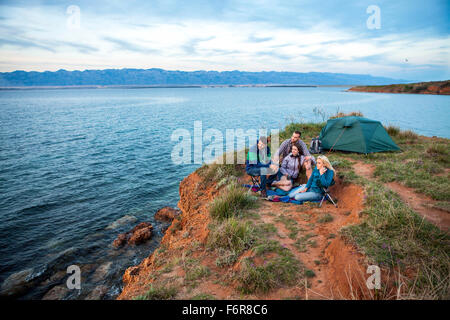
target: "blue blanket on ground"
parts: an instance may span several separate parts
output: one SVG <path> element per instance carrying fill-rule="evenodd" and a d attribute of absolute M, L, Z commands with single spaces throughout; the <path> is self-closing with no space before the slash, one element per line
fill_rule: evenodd
<path fill-rule="evenodd" d="M 273 195 L 282 196 L 287 196 L 289 192 L 287 192 L 277 188 L 276 190 L 267 190 L 267 195 L 269 196 Z"/>

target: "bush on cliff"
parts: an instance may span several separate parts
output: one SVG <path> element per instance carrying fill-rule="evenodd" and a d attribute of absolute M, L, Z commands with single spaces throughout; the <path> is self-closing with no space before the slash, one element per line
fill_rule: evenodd
<path fill-rule="evenodd" d="M 219 220 L 228 218 L 239 215 L 242 210 L 253 208 L 257 206 L 257 197 L 248 194 L 246 189 L 239 186 L 235 183 L 231 183 L 228 187 L 226 192 L 219 197 L 215 199 L 210 208 L 210 213 L 211 217 Z"/>
<path fill-rule="evenodd" d="M 261 293 L 265 293 L 274 288 L 284 285 L 293 285 L 300 278 L 302 268 L 300 263 L 295 258 L 290 250 L 282 246 L 277 241 L 267 241 L 254 248 L 256 256 L 243 258 L 241 262 L 241 267 L 237 277 L 240 284 L 240 289 L 244 294 Z M 257 257 L 264 262 L 257 263 Z"/>

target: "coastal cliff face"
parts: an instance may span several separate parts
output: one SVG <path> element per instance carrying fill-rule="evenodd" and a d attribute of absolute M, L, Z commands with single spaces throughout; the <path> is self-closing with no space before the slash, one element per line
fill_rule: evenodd
<path fill-rule="evenodd" d="M 232 222 L 237 234 L 241 225 L 259 232 L 258 236 L 233 257 L 229 252 L 210 244 L 222 241 L 226 247 L 234 241 L 242 241 L 229 235 L 230 226 L 211 217 L 210 209 L 214 199 L 226 194 L 226 184 L 200 175 L 197 170 L 180 182 L 180 200 L 178 206 L 183 213 L 172 222 L 156 251 L 138 265 L 127 269 L 123 277 L 124 288 L 118 299 L 282 299 L 290 298 L 303 299 L 336 299 L 369 298 L 370 294 L 365 287 L 366 258 L 338 235 L 341 227 L 359 222 L 359 215 L 363 207 L 364 192 L 361 187 L 349 184 L 345 185 L 338 181 L 334 189 L 335 196 L 339 197 L 339 209 L 326 203 L 322 207 L 280 203 L 259 200 L 256 208 L 248 210 L 246 214 Z M 247 182 L 241 178 L 239 182 Z"/>
<path fill-rule="evenodd" d="M 367 92 L 390 93 L 406 93 L 427 94 L 450 95 L 450 80 L 445 81 L 427 82 L 418 83 L 404 84 L 398 84 L 382 86 L 358 86 L 348 89 L 348 91 Z"/>
<path fill-rule="evenodd" d="M 185 252 L 191 248 L 193 244 L 204 244 L 208 235 L 208 226 L 210 222 L 207 205 L 218 191 L 214 188 L 209 188 L 202 193 L 195 193 L 196 187 L 201 179 L 195 171 L 184 179 L 180 184 L 179 190 L 180 194 L 180 199 L 178 206 L 182 212 L 181 216 L 175 218 L 162 239 L 159 249 L 147 258 L 142 261 L 138 266 L 128 268 L 123 276 L 124 288 L 118 299 L 131 299 L 136 297 L 145 293 L 158 275 L 162 265 L 170 259 L 181 258 Z M 174 275 L 178 275 L 183 276 L 181 270 L 175 270 Z M 162 262 L 159 258 L 161 254 L 166 254 Z"/>

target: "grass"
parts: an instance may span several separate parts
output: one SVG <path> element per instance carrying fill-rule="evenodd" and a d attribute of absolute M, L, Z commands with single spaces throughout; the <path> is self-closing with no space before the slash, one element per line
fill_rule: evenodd
<path fill-rule="evenodd" d="M 238 165 L 234 164 L 220 164 L 215 163 L 211 164 L 204 164 L 199 168 L 196 171 L 204 180 L 208 182 L 208 183 L 212 181 L 216 182 L 220 181 L 225 178 L 232 177 L 238 177 L 243 175 L 242 171 Z"/>
<path fill-rule="evenodd" d="M 413 188 L 417 191 L 427 195 L 436 200 L 450 201 L 450 181 L 447 176 L 441 174 L 450 166 L 449 144 L 428 143 L 425 141 L 421 141 L 406 149 L 401 153 L 395 153 L 388 155 L 377 155 L 374 162 L 376 168 L 373 176 L 378 178 L 383 182 L 389 182 L 396 181 Z"/>
<path fill-rule="evenodd" d="M 433 272 L 430 278 L 419 272 L 415 287 L 415 294 L 420 295 L 421 287 L 431 291 L 429 298 L 443 299 L 449 295 L 448 289 L 440 291 L 430 290 L 432 286 L 437 287 L 444 281 L 448 281 L 450 266 L 448 257 L 450 252 L 448 244 L 450 239 L 449 235 L 442 232 L 435 226 L 421 217 L 402 202 L 399 196 L 379 183 L 373 182 L 367 182 L 366 187 L 367 196 L 365 209 L 363 213 L 364 218 L 361 224 L 346 227 L 342 229 L 342 234 L 358 246 L 373 262 L 381 267 L 393 268 L 395 266 L 402 268 L 419 268 L 422 264 L 433 265 Z"/>
<path fill-rule="evenodd" d="M 245 250 L 249 249 L 256 240 L 256 231 L 253 225 L 247 221 L 240 221 L 233 217 L 231 217 L 223 221 L 212 223 L 210 226 L 211 231 L 208 237 L 206 249 L 214 250 L 218 253 L 218 257 L 216 260 L 216 265 L 221 267 L 230 265 L 236 262 L 240 254 L 242 254 Z"/>
<path fill-rule="evenodd" d="M 211 273 L 208 267 L 201 265 L 199 265 L 192 268 L 187 271 L 185 277 L 186 281 L 195 281 L 202 278 L 207 277 L 211 274 Z"/>
<path fill-rule="evenodd" d="M 174 287 L 158 287 L 151 285 L 150 284 L 150 289 L 143 295 L 141 295 L 135 298 L 135 300 L 166 300 L 173 299 L 176 295 L 178 290 Z"/>
<path fill-rule="evenodd" d="M 210 214 L 212 218 L 217 219 L 226 219 L 240 214 L 243 210 L 253 208 L 257 206 L 257 197 L 248 194 L 246 189 L 243 188 L 234 183 L 228 186 L 228 190 L 223 194 L 214 200 L 210 208 Z"/>
<path fill-rule="evenodd" d="M 290 239 L 294 239 L 296 238 L 299 231 L 300 231 L 298 227 L 297 226 L 298 223 L 294 219 L 286 217 L 287 216 L 281 215 L 275 219 L 275 221 L 283 223 L 285 227 L 289 232 L 288 236 Z"/>
<path fill-rule="evenodd" d="M 190 300 L 216 300 L 216 297 L 210 294 L 204 293 L 200 293 L 190 298 Z"/>
<path fill-rule="evenodd" d="M 256 241 L 256 236 L 254 227 L 249 221 L 240 221 L 233 217 L 218 223 L 211 225 L 211 231 L 208 237 L 207 248 L 212 249 L 224 249 L 239 254 L 250 247 Z"/>
<path fill-rule="evenodd" d="M 387 132 L 390 136 L 398 136 L 401 130 L 400 129 L 398 126 L 389 125 L 384 127 Z"/>
<path fill-rule="evenodd" d="M 338 111 L 335 115 L 332 116 L 328 119 L 334 119 L 343 117 L 347 116 L 351 116 L 364 117 L 363 113 L 359 111 L 355 111 L 347 113 L 341 112 Z"/>
<path fill-rule="evenodd" d="M 277 229 L 274 224 L 268 223 L 263 223 L 255 226 L 255 227 L 256 232 L 261 236 L 259 237 L 267 237 L 269 236 L 277 233 Z"/>
<path fill-rule="evenodd" d="M 315 247 L 317 246 L 317 244 L 315 240 L 310 240 L 310 238 L 317 236 L 313 233 L 309 233 L 299 238 L 294 244 L 294 245 L 300 253 L 301 252 L 307 252 L 308 249 L 307 248 L 308 246 Z"/>
<path fill-rule="evenodd" d="M 352 242 L 374 263 L 390 270 L 415 270 L 416 276 L 411 282 L 405 282 L 402 291 L 398 298 L 407 298 L 446 299 L 450 297 L 448 285 L 450 268 L 449 258 L 450 250 L 449 243 L 450 237 L 435 226 L 420 216 L 405 204 L 398 195 L 385 186 L 386 182 L 397 182 L 437 200 L 432 206 L 443 209 L 450 208 L 450 181 L 444 173 L 448 171 L 450 159 L 450 145 L 448 139 L 422 137 L 411 131 L 404 131 L 389 125 L 386 129 L 403 152 L 374 153 L 366 155 L 334 153 L 332 159 L 350 158 L 375 165 L 374 180 L 368 180 L 358 176 L 352 169 L 344 166 L 338 172 L 339 177 L 346 182 L 354 183 L 364 187 L 366 196 L 361 224 L 347 227 L 342 230 L 342 234 Z"/>
<path fill-rule="evenodd" d="M 313 270 L 307 269 L 304 273 L 307 278 L 312 278 L 316 276 L 315 272 Z"/>
<path fill-rule="evenodd" d="M 446 201 L 439 201 L 435 203 L 431 206 L 434 208 L 445 211 L 449 213 L 450 213 L 450 202 Z"/>
<path fill-rule="evenodd" d="M 241 261 L 241 268 L 237 277 L 240 284 L 239 288 L 243 294 L 260 293 L 265 293 L 274 288 L 284 285 L 293 285 L 298 279 L 299 273 L 302 268 L 300 264 L 293 255 L 287 248 L 283 248 L 279 243 L 271 242 L 264 247 L 264 250 L 260 251 L 263 247 L 260 246 L 258 251 L 260 256 L 264 252 L 276 252 L 276 256 L 264 261 L 263 265 L 256 265 L 252 257 L 247 257 Z"/>
<path fill-rule="evenodd" d="M 319 217 L 317 221 L 320 223 L 328 223 L 333 221 L 334 219 L 332 215 L 328 213 L 324 213 L 326 214 L 323 214 Z"/>

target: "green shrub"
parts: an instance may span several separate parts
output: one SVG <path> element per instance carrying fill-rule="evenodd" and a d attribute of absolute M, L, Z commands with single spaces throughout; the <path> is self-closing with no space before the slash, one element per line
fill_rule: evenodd
<path fill-rule="evenodd" d="M 256 238 L 254 228 L 250 222 L 243 222 L 231 217 L 219 223 L 212 225 L 212 229 L 208 236 L 207 247 L 209 249 L 222 249 L 227 250 L 235 254 L 239 254 L 250 247 L 254 242 Z"/>
<path fill-rule="evenodd" d="M 233 183 L 234 184 L 229 185 L 228 190 L 222 195 L 214 200 L 210 209 L 210 213 L 211 217 L 215 218 L 220 220 L 229 218 L 239 214 L 243 210 L 253 208 L 257 206 L 257 197 L 248 194 L 247 190 Z"/>
<path fill-rule="evenodd" d="M 400 128 L 397 126 L 390 125 L 386 127 L 385 128 L 387 132 L 390 136 L 394 137 L 398 136 L 400 132 Z"/>
<path fill-rule="evenodd" d="M 320 223 L 325 223 L 332 222 L 334 220 L 333 216 L 328 213 L 324 213 L 326 214 L 322 214 L 317 221 Z"/>
<path fill-rule="evenodd" d="M 251 258 L 247 258 L 243 259 L 240 271 L 238 275 L 238 279 L 240 284 L 240 290 L 245 294 L 257 293 L 261 292 L 265 293 L 274 288 L 284 285 L 291 285 L 295 283 L 298 278 L 300 267 L 299 263 L 288 249 L 285 249 L 282 254 L 274 258 L 267 260 L 263 265 L 255 266 Z"/>
<path fill-rule="evenodd" d="M 243 172 L 239 165 L 235 164 L 221 164 L 214 163 L 210 164 L 204 164 L 199 168 L 195 171 L 208 183 L 212 181 L 217 182 L 222 180 L 225 178 L 242 176 Z"/>
<path fill-rule="evenodd" d="M 202 265 L 198 265 L 190 269 L 186 272 L 185 279 L 188 281 L 193 281 L 209 276 L 211 272 L 210 271 L 208 267 Z"/>
<path fill-rule="evenodd" d="M 444 164 L 449 164 L 450 162 L 450 155 L 449 146 L 444 144 L 433 144 L 427 148 L 426 151 L 426 156 L 430 158 L 435 161 L 440 162 Z"/>
<path fill-rule="evenodd" d="M 411 130 L 406 130 L 404 131 L 399 131 L 401 132 L 397 135 L 399 139 L 410 140 L 416 140 L 418 139 L 418 135 L 414 132 Z"/>
<path fill-rule="evenodd" d="M 342 112 L 338 112 L 334 115 L 329 118 L 329 119 L 333 119 L 340 118 L 348 116 L 355 116 L 362 117 L 364 116 L 362 112 L 358 111 L 354 111 L 352 112 L 346 113 Z"/>
<path fill-rule="evenodd" d="M 216 297 L 210 294 L 204 293 L 200 293 L 190 298 L 190 300 L 216 300 Z"/>
<path fill-rule="evenodd" d="M 167 287 L 169 288 L 161 287 L 153 287 L 153 285 L 151 285 L 149 290 L 143 295 L 136 297 L 135 300 L 166 300 L 173 299 L 176 295 L 178 290 L 174 287 Z"/>

